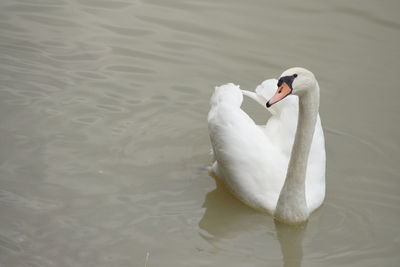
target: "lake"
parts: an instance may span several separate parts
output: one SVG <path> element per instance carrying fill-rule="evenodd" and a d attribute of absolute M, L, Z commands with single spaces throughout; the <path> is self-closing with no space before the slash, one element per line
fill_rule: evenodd
<path fill-rule="evenodd" d="M 399 76 L 400 62 L 400 2 L 395 0 L 381 1 L 364 0 L 346 1 L 179 0 L 2 0 L 0 7 L 0 266 L 58 266 L 164 266 L 399 266 L 400 258 L 400 104 Z M 240 84 L 242 89 L 252 90 L 265 79 L 276 78 L 286 69 L 293 66 L 303 66 L 314 72 L 321 88 L 321 117 L 326 139 L 327 161 L 327 193 L 324 205 L 311 215 L 309 222 L 301 227 L 291 227 L 274 223 L 273 218 L 245 206 L 207 174 L 211 161 L 207 122 L 209 99 L 215 86 L 230 82 Z M 266 110 L 247 99 L 242 107 L 259 123 L 264 123 L 267 117 Z"/>

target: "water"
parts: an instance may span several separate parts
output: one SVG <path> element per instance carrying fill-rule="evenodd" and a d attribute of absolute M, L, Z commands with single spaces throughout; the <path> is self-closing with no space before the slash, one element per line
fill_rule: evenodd
<path fill-rule="evenodd" d="M 122 0 L 116 1 L 94 0 L 2 0 L 0 7 L 0 266 L 146 266 L 150 266 L 399 266 L 400 223 L 399 106 L 398 71 L 400 67 L 400 36 L 399 1 L 323 1 L 309 0 L 297 2 L 218 0 Z M 206 119 L 209 98 L 215 85 L 230 82 L 238 83 L 245 89 L 252 89 L 264 79 L 275 77 L 290 66 L 305 66 L 315 73 L 321 87 L 321 114 L 327 141 L 327 197 L 324 205 L 312 215 L 306 227 L 296 228 L 276 225 L 270 217 L 246 207 L 208 176 L 206 168 L 210 161 Z M 265 118 L 264 111 L 248 99 L 243 107 L 261 123 Z"/>

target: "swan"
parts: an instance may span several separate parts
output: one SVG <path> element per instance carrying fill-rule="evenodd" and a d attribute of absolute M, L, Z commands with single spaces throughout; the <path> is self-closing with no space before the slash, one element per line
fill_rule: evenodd
<path fill-rule="evenodd" d="M 284 71 L 278 81 L 272 79 L 264 82 L 256 89 L 256 93 L 243 90 L 238 86 L 231 83 L 216 88 L 210 100 L 211 107 L 208 116 L 208 128 L 214 156 L 216 160 L 210 169 L 210 174 L 221 179 L 235 196 L 251 207 L 272 214 L 276 220 L 291 224 L 296 224 L 306 221 L 311 213 L 322 205 L 325 195 L 325 145 L 323 131 L 318 113 L 319 103 L 319 85 L 313 73 L 303 68 L 296 67 Z M 252 119 L 240 108 L 243 101 L 243 95 L 248 96 L 269 109 L 272 115 L 265 126 L 256 125 Z M 274 88 L 277 92 L 272 96 Z"/>

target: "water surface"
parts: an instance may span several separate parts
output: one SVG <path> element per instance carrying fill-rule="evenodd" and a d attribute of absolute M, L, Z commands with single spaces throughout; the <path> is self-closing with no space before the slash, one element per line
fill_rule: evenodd
<path fill-rule="evenodd" d="M 400 176 L 400 144 L 398 71 L 400 67 L 400 25 L 398 1 L 320 1 L 312 0 L 283 2 L 254 0 L 116 0 L 2 0 L 0 6 L 0 266 L 144 266 L 148 254 L 147 266 L 299 266 L 397 266 L 400 260 Z M 282 71 L 291 66 L 304 66 L 315 72 L 321 87 L 321 116 L 326 135 L 327 155 L 327 197 L 324 205 L 312 215 L 308 224 L 300 229 L 275 224 L 271 218 L 244 206 L 206 174 L 210 159 L 206 118 L 209 98 L 215 85 L 233 81 L 249 91 L 265 79 L 279 76 Z M 260 123 L 266 120 L 265 111 L 247 100 L 243 107 Z"/>

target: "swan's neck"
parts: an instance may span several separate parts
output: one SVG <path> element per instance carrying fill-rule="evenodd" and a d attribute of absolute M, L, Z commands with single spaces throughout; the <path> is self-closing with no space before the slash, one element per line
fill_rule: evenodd
<path fill-rule="evenodd" d="M 285 182 L 281 191 L 278 201 L 274 216 L 277 220 L 289 223 L 299 223 L 307 220 L 309 213 L 306 201 L 305 186 L 305 182 L 308 158 L 312 141 L 318 114 L 319 102 L 319 88 L 317 83 L 315 88 L 305 93 L 299 97 L 299 111 L 297 128 L 294 142 L 292 150 Z"/>

